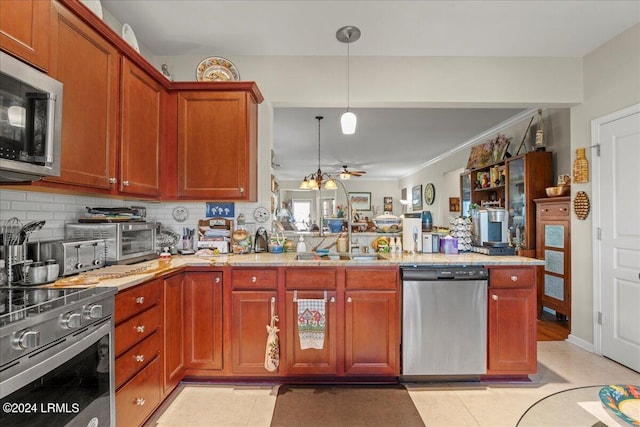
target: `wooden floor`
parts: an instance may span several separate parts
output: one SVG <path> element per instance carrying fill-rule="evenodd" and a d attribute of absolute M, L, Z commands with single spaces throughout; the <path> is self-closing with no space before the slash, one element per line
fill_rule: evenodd
<path fill-rule="evenodd" d="M 556 315 L 543 311 L 541 318 L 537 320 L 537 341 L 563 341 L 567 339 L 569 332 L 568 321 L 560 321 L 556 320 Z"/>

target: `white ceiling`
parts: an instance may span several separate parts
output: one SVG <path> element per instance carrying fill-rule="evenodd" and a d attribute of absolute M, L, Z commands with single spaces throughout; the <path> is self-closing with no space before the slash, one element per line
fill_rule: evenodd
<path fill-rule="evenodd" d="M 302 55 L 345 56 L 346 48 L 334 38 L 336 30 L 345 25 L 356 25 L 362 32 L 362 37 L 350 46 L 350 56 L 484 56 L 507 57 L 581 57 L 640 21 L 640 1 L 565 1 L 561 0 L 495 1 L 359 1 L 299 0 L 295 1 L 127 0 L 101 0 L 103 7 L 121 22 L 131 24 L 140 43 L 157 56 L 192 55 L 233 57 L 248 55 Z M 343 136 L 336 127 L 343 109 L 276 108 L 274 114 L 274 147 L 277 177 L 297 179 L 317 169 L 317 122 L 313 116 L 323 115 L 321 150 L 323 171 L 339 170 L 339 165 L 346 164 L 353 168 L 367 170 L 366 178 L 397 178 L 516 114 L 521 110 L 468 109 L 354 109 L 358 117 L 358 128 L 355 135 Z"/>

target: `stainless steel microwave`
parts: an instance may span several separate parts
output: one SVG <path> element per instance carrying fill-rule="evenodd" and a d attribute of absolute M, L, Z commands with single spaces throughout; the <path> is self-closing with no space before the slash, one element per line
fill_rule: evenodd
<path fill-rule="evenodd" d="M 0 52 L 0 182 L 17 182 L 37 180 L 47 176 L 60 176 L 61 137 L 63 84 L 41 72 L 3 52 Z"/>
<path fill-rule="evenodd" d="M 65 232 L 66 238 L 79 239 L 106 239 L 106 264 L 130 264 L 146 260 L 157 258 L 156 239 L 159 223 L 153 222 L 123 222 L 121 223 L 70 223 L 65 225 Z"/>

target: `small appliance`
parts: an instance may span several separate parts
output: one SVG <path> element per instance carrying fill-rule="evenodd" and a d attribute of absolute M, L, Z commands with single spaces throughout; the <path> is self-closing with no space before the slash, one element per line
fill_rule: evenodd
<path fill-rule="evenodd" d="M 107 242 L 103 239 L 87 239 L 77 238 L 73 239 L 29 242 L 27 251 L 29 258 L 35 260 L 55 260 L 55 264 L 59 265 L 58 276 L 67 276 L 103 267 L 106 265 L 107 247 Z"/>
<path fill-rule="evenodd" d="M 60 176 L 61 133 L 63 96 L 63 84 L 56 80 L 7 54 L 0 52 L 0 112 L 3 118 L 0 122 L 0 182 L 20 182 L 38 180 L 44 176 Z"/>
<path fill-rule="evenodd" d="M 267 232 L 264 227 L 259 227 L 256 232 L 254 243 L 254 252 L 258 253 L 259 252 L 268 252 L 268 244 L 269 240 Z"/>
<path fill-rule="evenodd" d="M 423 243 L 422 244 L 422 253 L 438 253 L 440 248 L 440 235 L 435 233 L 424 233 L 422 239 Z"/>
<path fill-rule="evenodd" d="M 156 237 L 158 233 L 159 224 L 155 222 L 122 222 L 120 223 L 70 223 L 65 225 L 65 233 L 67 238 L 96 239 L 106 240 L 106 264 L 130 264 L 159 257 L 156 251 Z"/>
<path fill-rule="evenodd" d="M 407 252 L 412 252 L 417 253 L 422 252 L 423 248 L 422 229 L 422 221 L 420 212 L 413 212 L 411 213 L 405 213 L 402 222 L 402 230 L 403 234 L 402 239 L 404 250 Z"/>
<path fill-rule="evenodd" d="M 485 246 L 506 247 L 508 244 L 508 217 L 506 209 L 502 208 L 483 208 L 472 210 L 473 234 L 473 242 L 475 246 Z"/>

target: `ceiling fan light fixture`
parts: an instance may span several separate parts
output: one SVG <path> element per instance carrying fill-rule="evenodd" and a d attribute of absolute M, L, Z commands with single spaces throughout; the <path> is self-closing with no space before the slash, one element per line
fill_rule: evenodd
<path fill-rule="evenodd" d="M 343 113 L 341 117 L 341 125 L 342 133 L 346 135 L 350 135 L 355 133 L 356 128 L 357 124 L 357 116 L 352 112 L 348 111 Z"/>
<path fill-rule="evenodd" d="M 346 180 L 351 178 L 351 174 L 345 171 L 343 171 L 342 173 L 341 171 L 339 178 L 342 180 Z"/>
<path fill-rule="evenodd" d="M 341 126 L 343 134 L 348 135 L 355 133 L 357 122 L 357 118 L 355 114 L 349 111 L 350 103 L 350 51 L 349 47 L 350 43 L 357 41 L 360 37 L 361 33 L 360 29 L 354 26 L 345 26 L 337 29 L 336 36 L 337 40 L 347 44 L 347 111 L 341 116 Z"/>

